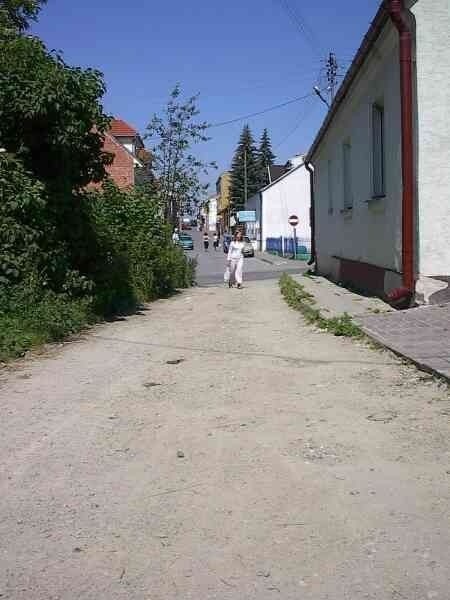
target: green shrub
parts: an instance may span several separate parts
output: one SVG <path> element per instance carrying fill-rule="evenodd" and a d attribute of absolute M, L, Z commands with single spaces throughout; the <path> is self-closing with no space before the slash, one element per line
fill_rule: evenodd
<path fill-rule="evenodd" d="M 182 251 L 172 243 L 170 232 L 164 223 L 158 200 L 144 188 L 122 191 L 109 181 L 101 191 L 72 194 L 73 208 L 65 228 L 54 224 L 47 204 L 45 187 L 31 177 L 17 160 L 4 156 L 0 160 L 0 360 L 18 356 L 34 346 L 53 340 L 59 340 L 99 318 L 129 312 L 141 303 L 172 294 L 178 289 L 192 285 L 195 277 L 195 263 L 188 260 Z"/>
<path fill-rule="evenodd" d="M 19 287 L 9 290 L 7 298 L 4 292 L 0 297 L 0 360 L 5 360 L 19 356 L 35 346 L 48 342 L 62 339 L 66 336 L 77 332 L 95 319 L 90 298 L 72 299 L 65 295 L 48 291 L 37 294 Z"/>
<path fill-rule="evenodd" d="M 194 277 L 195 265 L 188 260 L 180 248 L 173 246 L 170 229 L 164 222 L 162 210 L 158 197 L 145 187 L 139 187 L 126 191 L 120 190 L 111 182 L 107 182 L 101 191 L 90 192 L 85 199 L 90 211 L 92 224 L 101 247 L 102 256 L 108 268 L 102 267 L 100 273 L 93 273 L 93 278 L 101 295 L 105 295 L 105 285 L 110 292 L 119 285 L 119 298 L 127 296 L 134 304 L 170 295 L 177 289 L 192 285 Z M 128 282 L 128 290 L 121 287 L 124 281 Z"/>

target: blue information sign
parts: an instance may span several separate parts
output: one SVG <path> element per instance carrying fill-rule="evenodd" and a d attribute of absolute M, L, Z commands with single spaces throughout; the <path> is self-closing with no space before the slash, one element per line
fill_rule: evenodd
<path fill-rule="evenodd" d="M 255 211 L 238 211 L 237 214 L 237 218 L 240 223 L 249 222 L 255 222 L 256 220 L 256 215 Z"/>

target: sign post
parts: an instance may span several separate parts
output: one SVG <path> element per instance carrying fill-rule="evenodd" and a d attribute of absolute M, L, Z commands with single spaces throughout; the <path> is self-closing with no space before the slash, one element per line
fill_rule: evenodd
<path fill-rule="evenodd" d="M 296 228 L 299 222 L 299 220 L 298 216 L 294 214 L 290 216 L 288 220 L 289 224 L 289 225 L 293 227 L 293 234 L 294 254 L 294 259 L 296 259 L 297 255 L 297 243 Z"/>

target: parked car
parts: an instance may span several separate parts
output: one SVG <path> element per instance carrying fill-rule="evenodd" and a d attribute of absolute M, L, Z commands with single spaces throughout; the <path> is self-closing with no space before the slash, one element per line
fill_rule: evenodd
<path fill-rule="evenodd" d="M 242 252 L 244 256 L 245 257 L 254 257 L 254 248 L 252 243 L 249 237 L 245 236 L 243 242 L 244 240 L 244 247 Z"/>
<path fill-rule="evenodd" d="M 232 236 L 229 234 L 224 234 L 223 239 L 223 244 L 222 242 L 223 247 L 223 251 L 224 253 L 228 253 L 230 243 L 232 239 Z"/>
<path fill-rule="evenodd" d="M 179 237 L 178 245 L 184 250 L 194 250 L 194 245 L 192 237 L 190 235 L 181 233 Z"/>

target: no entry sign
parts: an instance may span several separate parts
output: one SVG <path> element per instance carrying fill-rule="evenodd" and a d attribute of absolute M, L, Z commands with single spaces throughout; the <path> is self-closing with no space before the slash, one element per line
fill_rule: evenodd
<path fill-rule="evenodd" d="M 298 225 L 299 221 L 299 219 L 297 215 L 291 215 L 288 220 L 290 226 L 295 227 Z"/>

